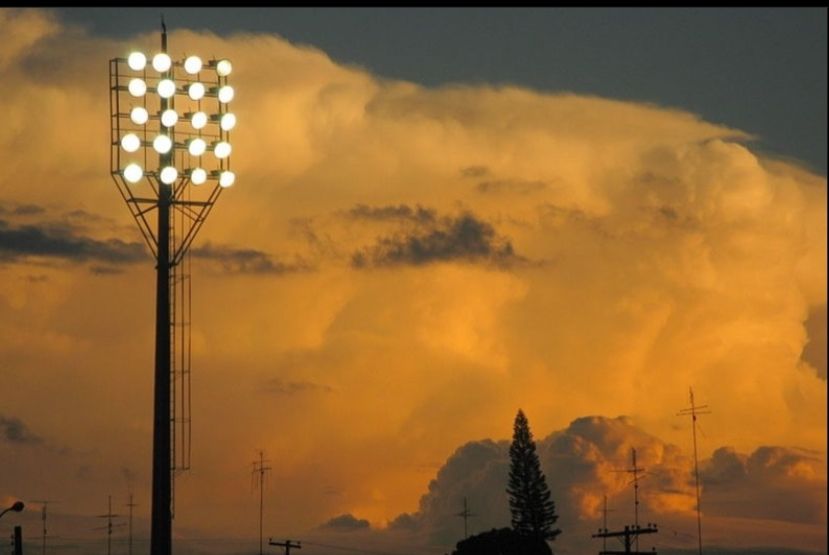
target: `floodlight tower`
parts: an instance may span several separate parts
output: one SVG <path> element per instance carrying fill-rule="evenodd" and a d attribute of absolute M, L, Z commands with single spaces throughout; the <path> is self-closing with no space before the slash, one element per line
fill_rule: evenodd
<path fill-rule="evenodd" d="M 151 542 L 151 555 L 170 555 L 172 548 L 172 527 L 175 473 L 190 469 L 190 433 L 189 248 L 222 191 L 236 181 L 230 163 L 230 132 L 235 126 L 237 117 L 228 109 L 235 92 L 227 81 L 233 67 L 228 59 L 214 59 L 204 62 L 197 55 L 175 60 L 167 54 L 167 33 L 162 19 L 161 48 L 150 60 L 143 52 L 133 52 L 126 58 L 114 58 L 109 62 L 111 135 L 110 173 L 156 260 L 156 328 L 154 394 Z"/>

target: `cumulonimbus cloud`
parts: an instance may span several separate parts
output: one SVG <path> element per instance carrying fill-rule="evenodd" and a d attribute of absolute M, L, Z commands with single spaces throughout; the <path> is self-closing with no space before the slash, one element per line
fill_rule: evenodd
<path fill-rule="evenodd" d="M 517 405 L 526 409 L 536 430 L 570 429 L 543 453 L 572 475 L 550 484 L 580 484 L 557 493 L 563 520 L 598 513 L 603 488 L 624 495 L 624 474 L 606 472 L 627 465 L 631 443 L 641 446 L 643 466 L 661 469 L 643 489 L 643 505 L 684 521 L 693 502 L 687 482 L 687 449 L 672 449 L 691 434 L 675 417 L 691 385 L 712 411 L 701 423 L 713 444 L 749 457 L 764 445 L 790 445 L 826 451 L 826 380 L 819 363 L 826 305 L 826 178 L 753 151 L 749 135 L 673 108 L 509 86 L 457 85 L 433 88 L 387 79 L 336 62 L 319 50 L 258 33 L 226 37 L 178 28 L 169 33 L 170 54 L 213 53 L 233 59 L 238 127 L 233 130 L 235 185 L 225 192 L 193 246 L 212 246 L 195 281 L 193 347 L 195 403 L 205 408 L 194 421 L 199 472 L 177 497 L 177 523 L 243 535 L 249 532 L 248 474 L 235 484 L 225 471 L 239 465 L 237 454 L 260 445 L 292 448 L 280 462 L 278 516 L 298 529 L 347 512 L 368 520 L 410 526 L 436 466 L 471 438 L 500 438 Z M 114 470 L 133 460 L 149 460 L 146 409 L 150 406 L 153 264 L 102 261 L 112 239 L 136 245 L 141 239 L 109 176 L 106 61 L 138 47 L 149 53 L 159 45 L 155 31 L 119 42 L 66 27 L 44 10 L 1 10 L 0 77 L 4 83 L 4 125 L 0 127 L 0 194 L 7 234 L 25 231 L 86 256 L 89 264 L 39 264 L 16 244 L 0 266 L 0 347 L 4 376 L 16 386 L 0 390 L 0 403 L 45 437 L 59 437 L 78 452 L 101 449 L 95 463 Z M 124 481 L 92 473 L 53 480 L 56 497 L 79 499 L 79 510 L 97 514 L 101 498 Z M 40 484 L 57 461 L 9 457 L 0 449 L 1 466 L 19 483 Z M 283 384 L 327 384 L 335 394 L 253 395 L 276 371 Z M 481 467 L 469 483 L 500 479 L 498 442 L 468 448 Z M 623 423 L 579 421 L 585 414 L 628 414 L 655 439 L 611 440 L 629 428 Z M 429 503 L 456 514 L 460 502 L 440 474 Z M 73 418 L 34 420 L 43 405 Z M 800 496 L 802 487 L 779 473 L 769 475 Z M 87 215 L 113 218 L 99 228 Z M 805 530 L 789 522 L 785 538 Z M 552 261 L 543 265 L 516 263 L 518 259 Z M 226 512 L 209 511 L 220 499 Z M 314 271 L 295 271 L 307 260 Z M 61 233 L 48 222 L 69 225 Z"/>

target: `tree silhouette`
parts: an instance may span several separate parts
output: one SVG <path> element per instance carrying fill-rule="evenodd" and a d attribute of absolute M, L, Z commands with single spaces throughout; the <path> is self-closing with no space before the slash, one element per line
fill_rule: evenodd
<path fill-rule="evenodd" d="M 552 528 L 558 517 L 555 513 L 555 504 L 550 498 L 550 492 L 541 468 L 527 418 L 520 409 L 515 417 L 513 440 L 509 451 L 511 463 L 507 490 L 512 517 L 511 522 L 513 528 L 518 534 L 548 541 L 554 540 L 561 530 Z"/>

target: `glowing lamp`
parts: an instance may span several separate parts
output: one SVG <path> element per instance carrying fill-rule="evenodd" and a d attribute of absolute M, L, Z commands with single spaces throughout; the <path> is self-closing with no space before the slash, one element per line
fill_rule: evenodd
<path fill-rule="evenodd" d="M 153 147 L 157 152 L 161 154 L 165 154 L 169 152 L 172 147 L 172 142 L 170 138 L 166 135 L 158 135 L 153 142 Z"/>
<path fill-rule="evenodd" d="M 169 109 L 164 111 L 161 115 L 161 123 L 166 127 L 173 127 L 177 123 L 178 119 L 178 115 L 175 110 Z"/>
<path fill-rule="evenodd" d="M 172 80 L 168 79 L 163 79 L 158 83 L 157 90 L 158 94 L 163 98 L 167 99 L 172 97 L 175 93 L 176 88 L 175 84 Z"/>
<path fill-rule="evenodd" d="M 221 171 L 219 179 L 219 185 L 225 188 L 229 187 L 233 185 L 235 181 L 235 174 L 230 171 Z"/>
<path fill-rule="evenodd" d="M 208 118 L 206 113 L 199 111 L 192 114 L 191 120 L 191 124 L 194 129 L 200 129 L 204 128 L 208 121 Z"/>
<path fill-rule="evenodd" d="M 207 179 L 207 173 L 204 169 L 200 168 L 196 168 L 191 171 L 190 176 L 190 181 L 195 185 L 201 185 L 205 183 Z"/>
<path fill-rule="evenodd" d="M 146 57 L 143 53 L 139 52 L 132 52 L 128 57 L 127 63 L 130 68 L 134 71 L 139 71 L 143 70 L 146 66 L 147 61 Z"/>
<path fill-rule="evenodd" d="M 236 116 L 232 113 L 226 113 L 221 116 L 220 121 L 220 126 L 222 130 L 226 131 L 230 131 L 235 127 L 236 123 Z"/>
<path fill-rule="evenodd" d="M 167 166 L 161 170 L 160 175 L 160 180 L 164 183 L 169 185 L 174 183 L 178 176 L 178 172 L 175 167 Z"/>
<path fill-rule="evenodd" d="M 130 113 L 130 118 L 132 122 L 138 125 L 142 125 L 146 124 L 149 118 L 149 115 L 147 110 L 141 106 L 137 106 L 132 109 Z"/>
<path fill-rule="evenodd" d="M 232 101 L 234 97 L 234 91 L 232 87 L 227 85 L 221 87 L 218 91 L 218 98 L 220 102 L 224 103 L 228 103 Z"/>
<path fill-rule="evenodd" d="M 143 96 L 146 92 L 146 83 L 142 79 L 138 78 L 134 78 L 130 80 L 128 86 L 128 90 L 131 95 L 135 97 L 139 97 Z"/>
<path fill-rule="evenodd" d="M 232 71 L 232 65 L 230 61 L 226 59 L 221 59 L 216 64 L 216 71 L 219 76 L 224 77 L 228 76 Z"/>
<path fill-rule="evenodd" d="M 171 68 L 172 62 L 171 58 L 167 54 L 163 53 L 159 53 L 154 56 L 152 62 L 152 66 L 157 72 L 162 73 L 167 72 Z"/>
<path fill-rule="evenodd" d="M 205 88 L 202 83 L 196 82 L 189 85 L 188 90 L 188 96 L 193 100 L 199 100 L 204 97 L 205 93 Z"/>
<path fill-rule="evenodd" d="M 221 141 L 214 144 L 214 155 L 219 159 L 223 159 L 228 157 L 231 153 L 232 149 L 230 143 L 225 141 Z"/>
<path fill-rule="evenodd" d="M 141 147 L 141 142 L 138 136 L 133 133 L 127 133 L 121 140 L 121 145 L 124 150 L 131 153 L 136 151 Z"/>
<path fill-rule="evenodd" d="M 193 156 L 199 156 L 203 155 L 206 150 L 207 146 L 206 142 L 200 138 L 195 138 L 190 141 L 188 145 L 188 149 L 189 153 Z"/>
<path fill-rule="evenodd" d="M 201 70 L 202 66 L 202 60 L 197 56 L 190 56 L 185 60 L 184 64 L 184 68 L 187 73 L 191 75 L 195 75 Z"/>
<path fill-rule="evenodd" d="M 139 165 L 135 163 L 131 163 L 125 167 L 123 171 L 123 175 L 126 180 L 131 183 L 137 183 L 143 176 L 143 170 Z"/>

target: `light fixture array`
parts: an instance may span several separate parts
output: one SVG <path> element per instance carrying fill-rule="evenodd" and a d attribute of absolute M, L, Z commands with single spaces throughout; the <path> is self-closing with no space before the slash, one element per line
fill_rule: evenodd
<path fill-rule="evenodd" d="M 118 75 L 127 84 L 117 87 L 129 94 L 118 100 L 129 104 L 128 109 L 119 108 L 119 115 L 132 124 L 117 125 L 117 142 L 121 151 L 118 155 L 118 172 L 128 184 L 137 185 L 145 178 L 154 178 L 166 185 L 176 184 L 180 179 L 186 179 L 196 187 L 213 179 L 221 187 L 229 187 L 235 183 L 235 175 L 230 169 L 231 142 L 230 131 L 235 128 L 237 117 L 228 110 L 236 92 L 227 82 L 233 65 L 226 59 L 211 60 L 205 64 L 198 56 L 190 56 L 180 61 L 174 61 L 165 53 L 156 54 L 150 61 L 142 52 L 133 52 L 125 59 L 128 69 Z M 147 169 L 148 155 L 154 152 L 160 157 L 157 169 Z"/>

